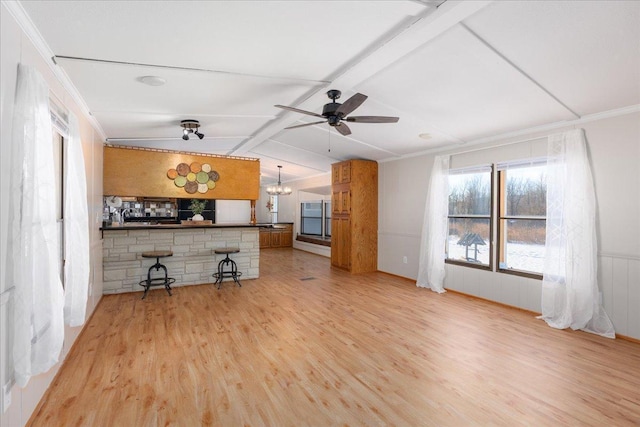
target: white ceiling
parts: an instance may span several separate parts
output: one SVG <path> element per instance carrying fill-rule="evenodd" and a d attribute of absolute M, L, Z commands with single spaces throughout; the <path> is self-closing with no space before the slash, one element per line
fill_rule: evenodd
<path fill-rule="evenodd" d="M 465 145 L 484 138 L 578 118 L 597 113 L 640 105 L 640 1 L 487 1 L 381 1 L 21 1 L 22 7 L 101 127 L 109 143 L 261 158 L 262 184 L 275 183 L 281 164 L 283 182 L 329 172 L 331 163 L 351 158 L 366 158 L 381 161 L 447 147 Z M 320 113 L 329 88 L 343 91 L 341 102 L 359 91 L 370 98 L 353 114 L 399 116 L 396 124 L 349 124 L 353 133 L 345 138 L 326 124 L 283 130 L 287 126 L 316 121 L 316 118 L 274 108 L 276 103 Z M 185 119 L 199 120 L 205 139 L 182 140 L 179 123 Z M 162 87 L 147 86 L 138 80 L 143 76 L 159 76 L 167 81 Z M 418 137 L 428 132 L 430 139 Z"/>

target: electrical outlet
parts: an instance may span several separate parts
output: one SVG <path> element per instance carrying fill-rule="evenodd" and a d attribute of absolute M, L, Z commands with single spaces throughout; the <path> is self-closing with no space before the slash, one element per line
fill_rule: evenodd
<path fill-rule="evenodd" d="M 408 262 L 407 256 L 403 256 L 403 263 L 405 264 L 409 263 Z"/>

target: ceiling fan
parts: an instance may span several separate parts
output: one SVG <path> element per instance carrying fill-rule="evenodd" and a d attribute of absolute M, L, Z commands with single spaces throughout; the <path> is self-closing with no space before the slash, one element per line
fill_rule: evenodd
<path fill-rule="evenodd" d="M 335 101 L 341 97 L 341 91 L 337 90 L 329 90 L 326 95 L 333 101 L 324 105 L 322 114 L 315 113 L 287 106 L 279 105 L 275 105 L 275 107 L 316 117 L 323 118 L 323 120 L 299 125 L 290 126 L 284 129 L 290 129 L 314 125 L 326 122 L 331 126 L 335 127 L 342 135 L 347 135 L 351 134 L 351 130 L 344 121 L 348 122 L 363 123 L 396 123 L 399 119 L 398 117 L 376 116 L 347 116 L 362 104 L 368 97 L 358 92 L 341 104 Z"/>

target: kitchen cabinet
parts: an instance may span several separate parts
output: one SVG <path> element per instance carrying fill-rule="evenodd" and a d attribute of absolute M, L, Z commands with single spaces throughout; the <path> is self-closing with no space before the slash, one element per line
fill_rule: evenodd
<path fill-rule="evenodd" d="M 345 184 L 351 182 L 351 161 L 345 161 L 332 165 L 332 184 Z"/>
<path fill-rule="evenodd" d="M 271 240 L 271 232 L 267 229 L 261 229 L 259 233 L 260 248 L 267 248 L 271 246 L 270 242 Z"/>
<path fill-rule="evenodd" d="M 332 266 L 342 268 L 354 273 L 377 271 L 378 195 L 378 167 L 377 162 L 364 160 L 349 160 L 332 165 L 332 219 L 331 262 Z"/>
<path fill-rule="evenodd" d="M 268 248 L 287 247 L 292 247 L 293 239 L 293 224 L 290 223 L 286 224 L 277 224 L 272 227 L 274 228 L 260 228 L 260 249 Z"/>
<path fill-rule="evenodd" d="M 281 231 L 277 230 L 272 230 L 271 232 L 270 247 L 281 247 Z"/>

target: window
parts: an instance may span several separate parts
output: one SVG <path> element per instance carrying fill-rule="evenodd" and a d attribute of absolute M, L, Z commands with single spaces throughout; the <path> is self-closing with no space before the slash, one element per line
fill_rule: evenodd
<path fill-rule="evenodd" d="M 331 205 L 331 201 L 324 201 L 324 219 L 325 217 L 324 223 L 325 227 L 324 228 L 324 236 L 326 237 L 330 237 L 331 235 L 331 213 L 332 209 Z"/>
<path fill-rule="evenodd" d="M 452 261 L 490 267 L 491 263 L 491 168 L 486 167 L 454 171 L 450 171 L 449 178 L 449 193 L 447 259 Z"/>
<path fill-rule="evenodd" d="M 331 235 L 331 201 L 322 201 L 301 202 L 301 221 L 300 234 L 328 237 Z"/>
<path fill-rule="evenodd" d="M 269 211 L 271 215 L 271 222 L 273 223 L 277 223 L 278 221 L 278 206 L 279 202 L 277 194 L 269 197 L 269 201 L 268 205 L 269 206 Z"/>
<path fill-rule="evenodd" d="M 541 274 L 543 270 L 545 247 L 546 223 L 546 163 L 541 161 L 523 164 L 498 165 L 499 204 L 498 215 L 498 261 L 499 270 L 514 270 Z"/>
<path fill-rule="evenodd" d="M 323 212 L 322 207 L 322 202 L 303 202 L 301 205 L 301 234 L 314 235 L 322 236 L 322 216 Z"/>
<path fill-rule="evenodd" d="M 493 265 L 497 266 L 495 271 L 538 277 L 543 273 L 546 227 L 546 159 L 533 159 L 458 170 L 449 170 L 449 200 L 448 217 L 447 262 L 493 270 Z M 492 185 L 494 181 L 492 170 L 498 171 L 495 177 L 496 188 Z M 497 242 L 494 255 L 493 241 Z"/>

